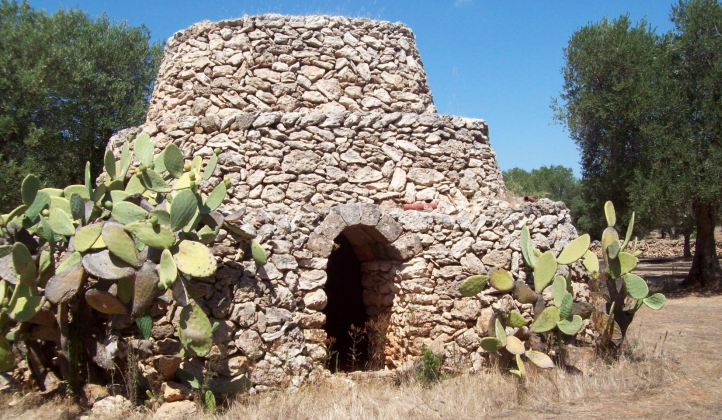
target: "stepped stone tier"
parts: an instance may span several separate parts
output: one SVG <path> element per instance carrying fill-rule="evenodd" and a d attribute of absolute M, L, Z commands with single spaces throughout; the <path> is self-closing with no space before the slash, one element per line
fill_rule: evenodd
<path fill-rule="evenodd" d="M 494 314 L 508 314 L 514 307 L 531 320 L 533 306 L 488 289 L 475 298 L 462 298 L 458 288 L 464 278 L 497 267 L 507 268 L 518 281 L 529 277 L 519 249 L 520 229 L 529 224 L 537 248 L 559 250 L 577 235 L 565 205 L 547 200 L 513 205 L 506 201 L 503 181 L 483 120 L 436 114 L 412 31 L 403 24 L 341 17 L 262 15 L 218 22 L 204 21 L 174 35 L 168 42 L 145 125 L 117 133 L 107 146 L 117 154 L 129 134 L 149 133 L 159 151 L 173 141 L 187 157 L 209 156 L 220 147 L 219 164 L 213 177 L 199 186 L 207 194 L 227 175 L 232 183 L 227 201 L 219 210 L 224 214 L 241 211 L 243 228 L 255 233 L 270 257 L 266 266 L 257 266 L 250 257 L 249 241 L 222 229 L 213 251 L 221 265 L 214 278 L 193 280 L 204 296 L 197 301 L 214 321 L 220 322 L 212 355 L 221 356 L 220 379 L 249 375 L 257 389 L 289 383 L 294 386 L 333 365 L 329 336 L 342 341 L 346 332 L 330 329 L 359 304 L 366 320 L 389 319 L 381 366 L 397 368 L 418 358 L 424 344 L 453 364 L 463 360 L 478 370 L 487 363 L 487 354 L 478 346 Z M 155 309 L 150 371 L 174 356 L 181 347 L 174 330 L 179 310 L 172 304 Z M 574 282 L 575 301 L 589 300 L 586 283 Z M 404 203 L 435 203 L 422 210 L 403 210 Z M 191 358 L 184 368 L 199 369 L 200 361 Z M 350 284 L 353 276 L 359 277 L 356 289 Z M 339 257 L 344 248 L 353 251 Z"/>

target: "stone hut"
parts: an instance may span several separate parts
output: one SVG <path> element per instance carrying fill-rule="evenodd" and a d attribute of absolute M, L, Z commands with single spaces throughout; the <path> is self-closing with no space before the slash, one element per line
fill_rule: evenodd
<path fill-rule="evenodd" d="M 349 369 L 349 330 L 375 320 L 384 330 L 379 368 L 397 368 L 417 358 L 425 344 L 448 361 L 468 361 L 478 370 L 487 360 L 479 346 L 492 313 L 507 313 L 514 307 L 530 318 L 532 306 L 519 304 L 509 295 L 485 291 L 477 298 L 462 298 L 458 286 L 466 277 L 504 266 L 519 281 L 527 278 L 519 246 L 520 229 L 529 224 L 537 247 L 559 251 L 577 234 L 565 205 L 541 199 L 538 203 L 509 203 L 484 120 L 437 114 L 412 31 L 403 24 L 342 17 L 261 15 L 217 22 L 202 21 L 169 39 L 144 125 L 117 133 L 107 146 L 116 153 L 129 134 L 148 132 L 159 151 L 170 142 L 177 144 L 188 159 L 221 150 L 215 175 L 200 186 L 207 193 L 227 175 L 232 183 L 222 214 L 241 211 L 243 228 L 254 232 L 270 257 L 262 268 L 249 259 L 249 242 L 223 229 L 213 250 L 221 265 L 214 278 L 193 280 L 204 296 L 198 302 L 213 320 L 219 322 L 213 354 L 222 356 L 221 377 L 249 376 L 258 389 L 283 383 L 294 385 L 329 368 Z M 179 312 L 172 304 L 167 311 L 155 311 L 152 344 L 156 359 L 172 358 L 180 346 L 173 328 Z M 587 292 L 581 283 L 575 285 L 575 300 L 581 300 Z M 356 349 L 362 362 L 369 358 L 364 344 Z M 423 204 L 416 210 L 404 210 L 404 204 Z"/>

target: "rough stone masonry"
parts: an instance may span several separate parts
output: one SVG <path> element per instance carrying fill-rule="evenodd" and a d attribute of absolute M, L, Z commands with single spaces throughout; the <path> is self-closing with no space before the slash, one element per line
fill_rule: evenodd
<path fill-rule="evenodd" d="M 215 175 L 200 186 L 207 193 L 228 174 L 232 183 L 227 201 L 220 209 L 224 214 L 243 211 L 242 226 L 256 233 L 270 257 L 267 265 L 259 268 L 249 257 L 248 241 L 222 229 L 213 251 L 221 264 L 214 278 L 193 280 L 204 296 L 198 302 L 220 327 L 215 333 L 213 355 L 221 357 L 218 381 L 248 375 L 258 390 L 283 384 L 293 386 L 324 372 L 328 354 L 327 305 L 328 262 L 340 234 L 351 243 L 361 268 L 363 291 L 356 299 L 362 300 L 370 320 L 383 314 L 389 318 L 384 365 L 391 370 L 417 358 L 424 344 L 448 360 L 465 360 L 478 370 L 488 361 L 479 344 L 492 314 L 518 309 L 530 319 L 532 306 L 520 304 L 509 295 L 487 290 L 478 298 L 462 298 L 458 287 L 464 278 L 503 266 L 519 281 L 528 278 L 519 249 L 520 230 L 525 224 L 531 227 L 537 248 L 559 250 L 577 235 L 565 205 L 547 200 L 515 206 L 505 200 L 505 188 L 484 120 L 437 114 L 412 31 L 403 24 L 341 17 L 261 15 L 217 22 L 203 21 L 173 35 L 167 45 L 145 124 L 116 134 L 107 146 L 119 156 L 120 147 L 130 133 L 148 132 L 159 151 L 170 142 L 177 144 L 187 158 L 210 155 L 216 147 L 222 149 Z M 179 365 L 175 357 L 180 347 L 174 328 L 179 312 L 173 304 L 155 311 L 150 358 L 143 370 L 166 377 Z M 589 300 L 586 283 L 574 283 L 575 301 Z M 437 203 L 436 209 L 403 211 L 405 203 Z M 183 368 L 200 369 L 201 361 L 189 360 Z"/>

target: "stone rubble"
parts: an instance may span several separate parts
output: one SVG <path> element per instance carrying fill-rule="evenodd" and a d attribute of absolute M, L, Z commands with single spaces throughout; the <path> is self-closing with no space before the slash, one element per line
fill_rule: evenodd
<path fill-rule="evenodd" d="M 206 20 L 174 35 L 169 41 L 145 124 L 117 133 L 107 145 L 117 156 L 129 134 L 149 133 L 158 152 L 173 141 L 187 158 L 211 155 L 216 147 L 221 149 L 216 173 L 199 187 L 206 195 L 227 175 L 232 185 L 220 213 L 242 213 L 237 225 L 254 232 L 269 256 L 267 265 L 259 268 L 250 258 L 249 242 L 222 228 L 212 250 L 221 264 L 215 276 L 192 281 L 200 293 L 199 304 L 220 327 L 214 334 L 212 356 L 220 362 L 219 380 L 249 376 L 256 392 L 282 385 L 296 387 L 313 375 L 323 374 L 326 357 L 326 269 L 336 236 L 346 235 L 363 267 L 363 300 L 369 317 L 391 316 L 384 364 L 393 370 L 417 358 L 424 344 L 451 360 L 464 359 L 480 367 L 486 356 L 479 344 L 493 315 L 516 308 L 531 319 L 532 307 L 489 289 L 473 299 L 460 297 L 459 284 L 467 277 L 499 266 L 508 269 L 516 280 L 525 281 L 530 272 L 522 260 L 519 244 L 521 227 L 529 225 L 537 248 L 559 251 L 577 235 L 565 206 L 545 199 L 513 206 L 505 200 L 505 187 L 483 120 L 436 114 L 412 32 L 404 24 L 338 17 L 262 15 L 212 23 Z M 174 358 L 180 348 L 175 328 L 180 310 L 173 301 L 154 308 L 154 326 L 150 343 L 154 355 L 148 368 L 172 382 L 174 370 L 203 371 L 203 360 Z M 185 391 L 170 381 L 164 386 L 169 400 L 181 400 Z M 404 203 L 438 203 L 435 210 L 402 210 Z M 579 284 L 576 299 L 588 297 L 585 284 Z"/>

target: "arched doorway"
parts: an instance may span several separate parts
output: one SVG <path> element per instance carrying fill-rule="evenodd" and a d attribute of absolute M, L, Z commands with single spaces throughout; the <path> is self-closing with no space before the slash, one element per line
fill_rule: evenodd
<path fill-rule="evenodd" d="M 335 240 L 335 246 L 328 260 L 326 291 L 328 303 L 324 311 L 326 318 L 325 330 L 332 341 L 330 347 L 330 366 L 331 370 L 352 371 L 367 365 L 369 360 L 368 340 L 364 333 L 365 327 L 369 319 L 363 299 L 363 275 L 360 262 L 356 256 L 351 243 L 344 234 L 340 234 Z"/>
<path fill-rule="evenodd" d="M 328 258 L 326 269 L 327 278 L 324 287 L 328 302 L 322 311 L 325 315 L 324 329 L 326 334 L 327 367 L 332 371 L 372 370 L 393 367 L 391 362 L 392 346 L 400 344 L 391 337 L 401 338 L 403 328 L 393 315 L 393 310 L 399 288 L 397 284 L 397 272 L 405 261 L 422 250 L 417 234 L 403 235 L 401 226 L 389 215 L 384 215 L 376 205 L 354 203 L 335 207 L 311 235 L 307 248 L 319 257 Z"/>

